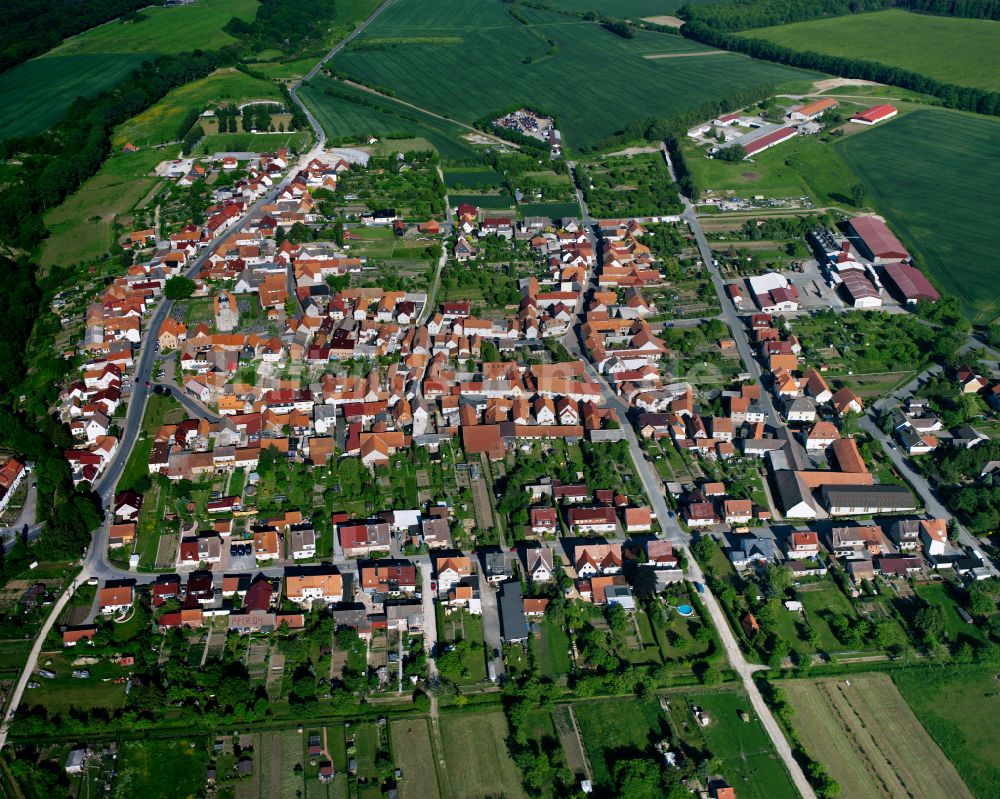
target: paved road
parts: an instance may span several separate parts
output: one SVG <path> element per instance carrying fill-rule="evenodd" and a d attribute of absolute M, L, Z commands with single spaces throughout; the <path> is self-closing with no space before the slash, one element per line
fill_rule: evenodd
<path fill-rule="evenodd" d="M 496 673 L 497 681 L 502 680 L 505 672 L 502 654 L 502 641 L 497 597 L 493 585 L 487 581 L 481 570 L 479 581 L 482 612 L 484 641 L 488 650 L 487 660 L 493 662 Z M 493 651 L 501 652 L 501 657 L 493 657 Z"/>
<path fill-rule="evenodd" d="M 607 404 L 614 408 L 619 415 L 635 471 L 639 475 L 665 537 L 674 542 L 685 555 L 688 565 L 687 580 L 701 584 L 703 592 L 699 594 L 718 633 L 730 665 L 739 676 L 753 707 L 803 799 L 815 799 L 815 794 L 794 757 L 787 739 L 764 700 L 753 678 L 754 673 L 767 667 L 747 662 L 717 600 L 707 586 L 700 568 L 687 546 L 689 538 L 669 511 L 664 498 L 662 483 L 639 445 L 638 438 L 628 418 L 628 409 L 584 355 L 578 330 L 575 335 L 565 337 L 564 343 L 573 354 L 583 359 L 590 376 L 598 381 Z M 706 240 L 690 203 L 685 199 L 686 209 L 684 218 L 696 236 L 706 266 L 711 272 L 716 289 L 737 343 L 746 368 L 759 380 L 761 370 L 754 360 L 742 323 L 726 298 L 718 270 L 713 267 Z M 593 224 L 582 195 L 578 194 L 583 220 L 593 241 Z M 779 425 L 780 421 L 769 401 L 765 406 L 774 425 Z"/>
<path fill-rule="evenodd" d="M 429 680 L 433 681 L 437 679 L 436 651 L 437 639 L 436 616 L 434 604 L 434 598 L 435 592 L 431 590 L 432 580 L 432 567 L 429 557 L 424 556 L 419 565 L 421 572 L 421 589 L 424 620 L 424 649 L 427 656 Z"/>

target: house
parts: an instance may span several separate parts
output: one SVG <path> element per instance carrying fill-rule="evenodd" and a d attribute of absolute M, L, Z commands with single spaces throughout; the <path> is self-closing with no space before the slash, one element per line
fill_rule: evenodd
<path fill-rule="evenodd" d="M 849 412 L 861 413 L 864 407 L 861 398 L 854 391 L 847 387 L 845 387 L 833 394 L 831 401 L 838 414 L 842 416 Z"/>
<path fill-rule="evenodd" d="M 570 527 L 581 532 L 614 533 L 616 529 L 617 520 L 614 508 L 602 507 L 570 508 L 567 513 L 567 520 Z"/>
<path fill-rule="evenodd" d="M 470 557 L 459 555 L 452 556 L 439 556 L 435 563 L 439 595 L 446 596 L 453 585 L 472 574 L 472 563 Z"/>
<path fill-rule="evenodd" d="M 672 542 L 660 539 L 652 539 L 646 542 L 646 546 L 647 564 L 656 569 L 674 569 L 678 564 L 679 560 L 673 549 Z"/>
<path fill-rule="evenodd" d="M 279 557 L 281 553 L 280 542 L 278 532 L 274 530 L 262 530 L 254 533 L 253 540 L 253 546 L 254 554 L 257 560 L 271 560 Z"/>
<path fill-rule="evenodd" d="M 948 546 L 948 534 L 947 521 L 943 519 L 926 519 L 920 521 L 919 538 L 926 554 L 930 558 L 937 557 L 944 554 Z"/>
<path fill-rule="evenodd" d="M 728 499 L 723 502 L 724 518 L 725 523 L 732 525 L 735 524 L 745 524 L 753 517 L 753 504 L 751 500 L 745 499 Z"/>
<path fill-rule="evenodd" d="M 62 639 L 64 647 L 72 647 L 81 641 L 91 641 L 98 630 L 97 625 L 87 625 L 69 626 L 62 628 Z"/>
<path fill-rule="evenodd" d="M 416 568 L 409 560 L 378 560 L 364 564 L 359 564 L 360 583 L 362 590 L 368 593 L 395 594 L 403 593 L 410 594 L 415 592 L 417 583 Z"/>
<path fill-rule="evenodd" d="M 386 552 L 390 550 L 391 538 L 390 525 L 386 522 L 366 521 L 364 522 L 348 522 L 337 526 L 339 541 L 345 557 L 361 557 L 368 556 L 375 552 Z"/>
<path fill-rule="evenodd" d="M 652 512 L 650 508 L 645 507 L 626 508 L 624 514 L 626 531 L 630 533 L 649 531 L 652 529 Z"/>
<path fill-rule="evenodd" d="M 858 525 L 847 527 L 834 527 L 831 532 L 830 548 L 835 557 L 869 559 L 873 556 L 880 555 L 884 552 L 884 544 L 882 530 L 878 525 Z"/>
<path fill-rule="evenodd" d="M 512 581 L 501 582 L 497 597 L 502 639 L 504 643 L 517 643 L 527 641 L 529 630 L 524 610 L 524 604 L 520 581 Z"/>
<path fill-rule="evenodd" d="M 118 580 L 114 581 L 107 581 L 98 593 L 98 605 L 101 614 L 110 615 L 130 610 L 134 602 L 134 581 L 128 580 Z"/>
<path fill-rule="evenodd" d="M 604 543 L 602 544 L 592 544 L 578 545 L 574 547 L 574 565 L 579 577 L 583 578 L 599 574 L 615 574 L 620 572 L 622 567 L 622 555 L 621 544 L 614 543 L 610 544 Z"/>
<path fill-rule="evenodd" d="M 315 565 L 287 567 L 284 572 L 285 594 L 289 600 L 301 605 L 311 605 L 316 603 L 333 604 L 343 601 L 343 577 L 337 568 L 331 565 Z"/>
<path fill-rule="evenodd" d="M 315 532 L 311 526 L 297 526 L 292 529 L 291 534 L 291 547 L 293 560 L 308 559 L 316 556 L 316 537 Z"/>
<path fill-rule="evenodd" d="M 890 538 L 900 551 L 908 552 L 917 549 L 920 544 L 920 538 L 921 520 L 899 520 L 894 523 L 889 531 Z"/>
<path fill-rule="evenodd" d="M 826 97 L 798 107 L 792 110 L 788 117 L 794 122 L 805 122 L 815 120 L 827 111 L 838 107 L 837 99 L 830 97 Z"/>
<path fill-rule="evenodd" d="M 554 572 L 554 551 L 548 547 L 531 547 L 522 550 L 525 574 L 531 582 L 546 582 L 552 579 Z"/>
<path fill-rule="evenodd" d="M 749 566 L 759 566 L 780 560 L 778 550 L 774 539 L 760 534 L 740 535 L 734 539 L 729 551 L 729 559 L 736 568 L 745 568 Z"/>
<path fill-rule="evenodd" d="M 507 553 L 504 551 L 488 550 L 481 553 L 483 572 L 489 583 L 499 583 L 509 579 L 512 575 L 511 563 Z"/>
<path fill-rule="evenodd" d="M 530 510 L 530 522 L 531 532 L 536 535 L 554 535 L 558 528 L 558 523 L 557 512 L 555 508 L 547 507 L 535 507 Z"/>
<path fill-rule="evenodd" d="M 790 560 L 791 559 L 814 558 L 818 556 L 820 551 L 820 544 L 818 534 L 812 531 L 796 531 L 790 535 L 786 551 Z"/>

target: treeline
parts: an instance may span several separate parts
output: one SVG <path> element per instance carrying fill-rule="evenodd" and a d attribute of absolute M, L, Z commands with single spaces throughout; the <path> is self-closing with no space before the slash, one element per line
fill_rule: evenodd
<path fill-rule="evenodd" d="M 79 98 L 71 105 L 62 121 L 44 135 L 9 139 L 0 144 L 0 158 L 19 157 L 22 165 L 13 181 L 0 194 L 0 242 L 32 251 L 47 234 L 42 217 L 45 211 L 58 205 L 87 179 L 96 173 L 110 153 L 110 137 L 115 127 L 161 99 L 172 89 L 205 76 L 231 60 L 228 54 L 205 52 L 164 56 L 145 63 L 112 89 L 89 98 Z"/>
<path fill-rule="evenodd" d="M 306 4 L 299 0 L 262 0 L 254 20 L 250 22 L 234 17 L 225 25 L 225 32 L 244 41 L 248 47 L 256 50 L 277 49 L 287 54 L 299 52 L 322 43 L 327 26 L 336 16 L 335 0 L 313 0 Z"/>
<path fill-rule="evenodd" d="M 4 318 L 4 336 L 0 337 L 0 444 L 35 464 L 31 477 L 37 484 L 37 517 L 47 526 L 37 546 L 29 556 L 25 539 L 19 538 L 13 551 L 0 559 L 0 574 L 8 576 L 22 570 L 31 559 L 60 559 L 79 555 L 90 540 L 90 532 L 101 520 L 98 507 L 89 494 L 76 491 L 72 483 L 69 465 L 62 456 L 61 448 L 70 446 L 71 438 L 67 430 L 47 415 L 34 422 L 23 411 L 20 397 L 28 367 L 27 350 L 33 331 L 51 343 L 59 329 L 59 323 L 41 306 L 45 292 L 36 280 L 34 266 L 25 259 L 16 260 L 0 259 L 5 288 L 0 294 L 0 318 Z M 44 365 L 54 372 L 55 379 L 48 387 L 53 394 L 59 378 L 71 365 L 51 352 L 46 356 L 56 363 Z M 40 315 L 49 322 L 37 329 Z M 42 398 L 42 403 L 54 401 L 54 396 Z"/>
<path fill-rule="evenodd" d="M 874 62 L 806 51 L 800 52 L 768 41 L 735 35 L 701 22 L 689 22 L 682 27 L 682 35 L 715 48 L 740 52 L 755 58 L 848 78 L 868 80 L 891 85 L 938 97 L 946 107 L 990 115 L 1000 115 L 1000 93 L 946 83 L 912 71 Z"/>
<path fill-rule="evenodd" d="M 77 0 L 7 0 L 3 4 L 3 15 L 4 25 L 0 27 L 0 72 L 48 51 L 61 43 L 64 39 L 149 5 L 159 5 L 158 0 L 92 0 L 82 3 Z"/>
<path fill-rule="evenodd" d="M 701 22 L 719 30 L 732 32 L 792 23 L 820 18 L 842 16 L 898 8 L 919 13 L 980 19 L 1000 20 L 1000 0 L 762 0 L 736 0 L 727 3 L 685 5 L 676 13 L 687 22 Z"/>
<path fill-rule="evenodd" d="M 669 139 L 675 134 L 683 133 L 692 126 L 707 119 L 711 119 L 721 114 L 756 103 L 773 96 L 775 89 L 773 85 L 763 85 L 731 93 L 721 99 L 704 102 L 695 108 L 666 117 L 649 117 L 631 122 L 625 128 L 587 148 L 580 148 L 583 152 L 604 150 L 626 144 L 639 139 L 657 141 Z"/>

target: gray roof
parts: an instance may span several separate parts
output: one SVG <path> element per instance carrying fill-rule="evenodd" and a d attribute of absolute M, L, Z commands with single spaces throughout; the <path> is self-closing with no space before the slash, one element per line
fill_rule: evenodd
<path fill-rule="evenodd" d="M 524 613 L 522 589 L 519 581 L 508 581 L 501 584 L 498 596 L 501 626 L 501 632 L 504 642 L 516 642 L 526 640 L 528 636 L 528 625 Z"/>
<path fill-rule="evenodd" d="M 821 488 L 822 503 L 828 508 L 848 507 L 853 508 L 867 508 L 874 511 L 907 509 L 912 510 L 916 508 L 913 496 L 907 487 L 896 485 L 846 485 L 840 486 L 828 485 Z"/>

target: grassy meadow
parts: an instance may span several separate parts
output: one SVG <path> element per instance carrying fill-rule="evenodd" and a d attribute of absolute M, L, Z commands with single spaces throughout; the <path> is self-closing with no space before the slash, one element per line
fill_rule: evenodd
<path fill-rule="evenodd" d="M 511 16 L 510 6 L 497 0 L 486 0 L 471 6 L 458 0 L 396 0 L 358 39 L 332 60 L 331 67 L 369 85 L 391 87 L 401 99 L 466 123 L 512 105 L 527 104 L 556 115 L 570 148 L 593 145 L 635 119 L 672 114 L 739 89 L 800 79 L 811 74 L 733 54 L 719 54 L 682 37 L 641 31 L 628 41 L 601 28 L 598 24 L 551 12 L 522 6 L 517 13 L 531 24 L 525 24 Z M 681 54 L 687 57 L 649 58 Z"/>
<path fill-rule="evenodd" d="M 913 71 L 941 81 L 993 91 L 1000 91 L 1000 21 L 967 19 L 912 13 L 901 10 L 887 10 L 870 13 L 829 18 L 745 31 L 743 35 L 766 40 L 793 49 L 866 60 Z"/>
<path fill-rule="evenodd" d="M 230 102 L 236 104 L 251 100 L 282 100 L 281 92 L 275 84 L 255 78 L 233 68 L 223 68 L 204 78 L 191 82 L 169 92 L 162 100 L 118 127 L 112 137 L 112 148 L 118 150 L 127 142 L 143 147 L 175 140 L 178 127 L 191 109 L 205 110 L 211 105 Z"/>
<path fill-rule="evenodd" d="M 233 16 L 251 21 L 256 14 L 257 0 L 199 0 L 191 5 L 176 7 L 148 7 L 141 12 L 148 18 L 136 23 L 123 24 L 115 20 L 72 37 L 44 55 L 0 74 L 0 106 L 6 112 L 0 119 L 0 137 L 37 133 L 59 120 L 76 97 L 94 94 L 114 86 L 144 61 L 157 55 L 200 49 L 216 49 L 235 42 L 222 29 Z"/>
<path fill-rule="evenodd" d="M 868 200 L 900 234 L 904 242 L 941 289 L 958 297 L 972 320 L 987 323 L 1000 315 L 1000 300 L 995 289 L 1000 272 L 995 256 L 994 216 L 996 186 L 1000 184 L 1000 120 L 929 108 L 915 112 L 860 135 L 849 137 L 835 145 L 845 162 L 866 186 Z"/>
<path fill-rule="evenodd" d="M 925 796 L 972 797 L 953 766 L 923 728 L 890 678 L 882 674 L 860 674 L 849 677 L 790 681 L 782 685 L 796 711 L 792 722 L 807 752 L 825 766 L 840 785 L 844 796 L 883 796 L 896 797 Z"/>
<path fill-rule="evenodd" d="M 160 180 L 151 172 L 157 163 L 169 157 L 167 153 L 156 150 L 147 150 L 128 154 L 115 154 L 104 163 L 98 173 L 84 182 L 82 186 L 63 203 L 45 215 L 45 221 L 51 234 L 42 246 L 40 262 L 44 269 L 54 264 L 63 266 L 99 256 L 108 251 L 112 244 L 112 224 L 116 215 L 125 214 L 141 204 Z"/>

